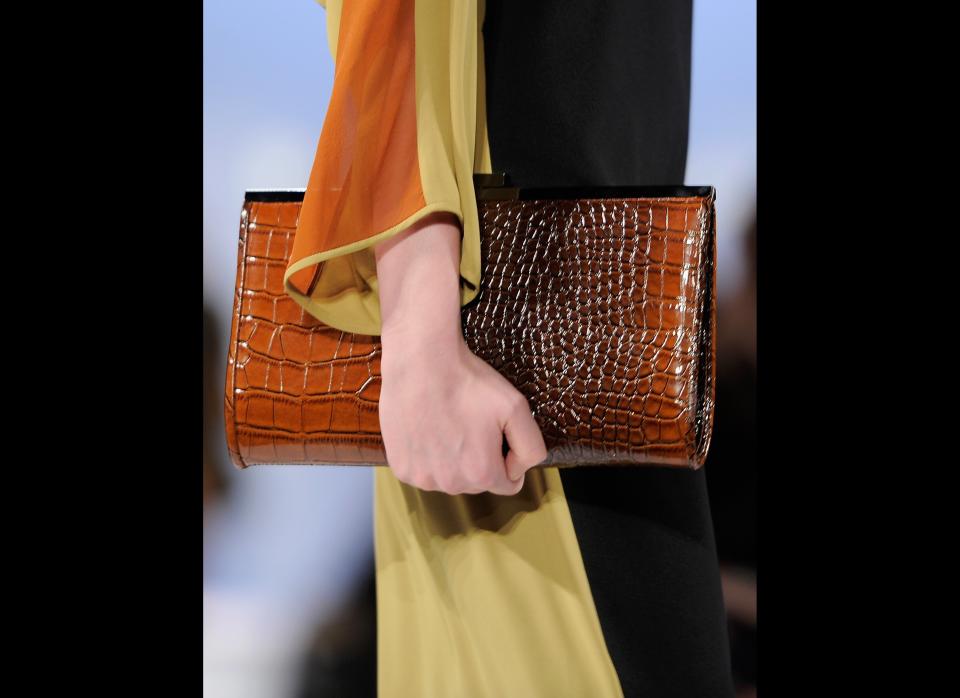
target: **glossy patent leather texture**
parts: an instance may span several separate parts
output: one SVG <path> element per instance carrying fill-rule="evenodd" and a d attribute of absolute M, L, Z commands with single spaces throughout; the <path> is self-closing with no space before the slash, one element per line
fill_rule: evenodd
<path fill-rule="evenodd" d="M 541 466 L 648 465 L 698 468 L 703 464 L 711 439 L 715 398 L 716 292 L 715 192 L 712 187 L 611 187 L 527 189 L 509 188 L 503 175 L 475 176 L 481 227 L 482 291 L 461 309 L 463 334 L 468 347 L 507 378 L 527 398 L 549 451 Z M 303 195 L 302 191 L 248 192 L 241 214 L 236 284 L 225 390 L 226 437 L 232 460 L 240 468 L 258 464 L 387 465 L 378 419 L 381 347 L 377 336 L 353 334 L 326 326 L 306 312 L 284 292 L 283 277 L 287 267 Z"/>

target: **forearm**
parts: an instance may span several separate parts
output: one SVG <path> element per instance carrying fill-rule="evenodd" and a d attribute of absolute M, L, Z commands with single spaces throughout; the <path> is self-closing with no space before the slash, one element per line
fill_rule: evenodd
<path fill-rule="evenodd" d="M 548 452 L 526 399 L 503 375 L 469 350 L 461 331 L 460 261 L 461 229 L 456 216 L 439 217 L 431 217 L 375 247 L 381 311 L 381 390 L 378 405 L 381 434 L 391 469 L 399 481 L 424 490 L 460 494 L 488 492 L 501 495 L 516 495 L 524 485 L 526 470 L 545 459 Z M 503 436 L 507 437 L 510 452 L 503 454 Z"/>
<path fill-rule="evenodd" d="M 375 246 L 381 315 L 381 342 L 384 350 L 383 364 L 404 363 L 421 358 L 429 362 L 461 349 L 463 344 L 460 315 L 460 234 L 459 221 L 453 213 L 430 214 L 406 230 Z"/>

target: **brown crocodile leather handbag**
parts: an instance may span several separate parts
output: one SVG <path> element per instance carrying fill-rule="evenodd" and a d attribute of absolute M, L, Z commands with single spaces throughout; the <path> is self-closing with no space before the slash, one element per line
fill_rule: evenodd
<path fill-rule="evenodd" d="M 710 443 L 715 395 L 715 190 L 711 187 L 607 187 L 532 189 L 511 187 L 505 174 L 475 176 L 481 235 L 481 291 L 462 311 L 462 330 L 468 347 L 507 378 L 527 398 L 548 448 L 548 457 L 539 466 L 652 465 L 699 468 L 703 463 Z M 259 464 L 386 465 L 378 413 L 381 347 L 378 336 L 352 334 L 327 326 L 305 312 L 284 290 L 283 281 L 303 195 L 302 191 L 247 192 L 241 216 L 236 284 L 225 390 L 226 437 L 233 462 L 240 468 Z"/>

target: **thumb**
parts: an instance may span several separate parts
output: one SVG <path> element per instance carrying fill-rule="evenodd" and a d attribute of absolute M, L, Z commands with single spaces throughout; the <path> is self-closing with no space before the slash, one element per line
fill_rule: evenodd
<path fill-rule="evenodd" d="M 540 429 L 530 411 L 525 400 L 520 406 L 511 413 L 504 426 L 504 434 L 509 444 L 510 450 L 505 457 L 505 465 L 508 478 L 513 481 L 521 480 L 527 470 L 546 459 L 547 451 Z"/>

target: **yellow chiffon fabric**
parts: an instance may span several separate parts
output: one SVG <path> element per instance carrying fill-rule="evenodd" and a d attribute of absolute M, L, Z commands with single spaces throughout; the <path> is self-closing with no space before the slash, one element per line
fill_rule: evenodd
<path fill-rule="evenodd" d="M 560 698 L 565 697 L 622 698 L 623 692 L 605 643 L 559 473 L 555 467 L 529 470 L 521 493 L 507 497 L 487 493 L 455 496 L 420 490 L 399 481 L 388 467 L 377 467 L 374 476 L 375 555 L 377 614 L 378 697 L 383 698 Z M 378 0 L 416 3 L 416 115 L 419 163 L 427 207 L 439 201 L 460 217 L 463 228 L 461 275 L 476 282 L 477 289 L 464 289 L 461 300 L 468 303 L 480 286 L 479 233 L 472 172 L 491 172 L 483 96 L 482 0 Z M 336 299 L 322 294 L 296 300 L 327 324 L 347 331 L 380 326 L 374 263 L 352 289 L 341 289 Z M 349 256 L 410 225 L 409 219 L 386 231 L 374 231 L 348 248 L 319 250 L 330 259 Z M 339 0 L 318 1 L 326 6 L 328 38 L 336 58 L 339 22 L 345 5 Z M 371 45 L 370 51 L 390 49 Z"/>
<path fill-rule="evenodd" d="M 460 299 L 462 306 L 474 299 L 480 288 L 480 237 L 473 172 L 491 172 L 486 132 L 481 42 L 477 1 L 443 2 L 436 0 L 382 0 L 371 7 L 362 0 L 348 6 L 352 43 L 340 46 L 339 29 L 345 11 L 342 0 L 327 1 L 327 37 L 336 63 L 363 68 L 370 84 L 349 84 L 350 75 L 335 74 L 331 106 L 339 109 L 332 117 L 349 123 L 342 131 L 326 122 L 303 205 L 292 256 L 284 276 L 285 292 L 310 314 L 333 327 L 360 334 L 380 335 L 381 320 L 374 245 L 396 235 L 430 213 L 441 211 L 453 212 L 461 222 Z M 417 182 L 392 182 L 390 172 L 404 178 L 410 163 L 395 162 L 406 149 L 383 147 L 385 133 L 396 144 L 415 139 Z M 404 128 L 407 117 L 403 85 L 408 44 L 416 43 L 410 95 L 415 103 L 415 129 L 411 132 Z M 376 41 L 387 27 L 398 35 L 414 30 L 416 37 L 398 36 L 396 46 L 367 45 L 364 40 Z M 379 147 L 372 162 L 361 157 L 359 149 Z M 313 285 L 295 280 L 315 268 Z M 371 182 L 357 181 L 357 170 L 376 180 Z M 353 55 L 359 51 L 370 52 L 370 58 Z M 391 60 L 401 67 L 391 70 Z M 378 216 L 372 210 L 388 212 Z"/>

